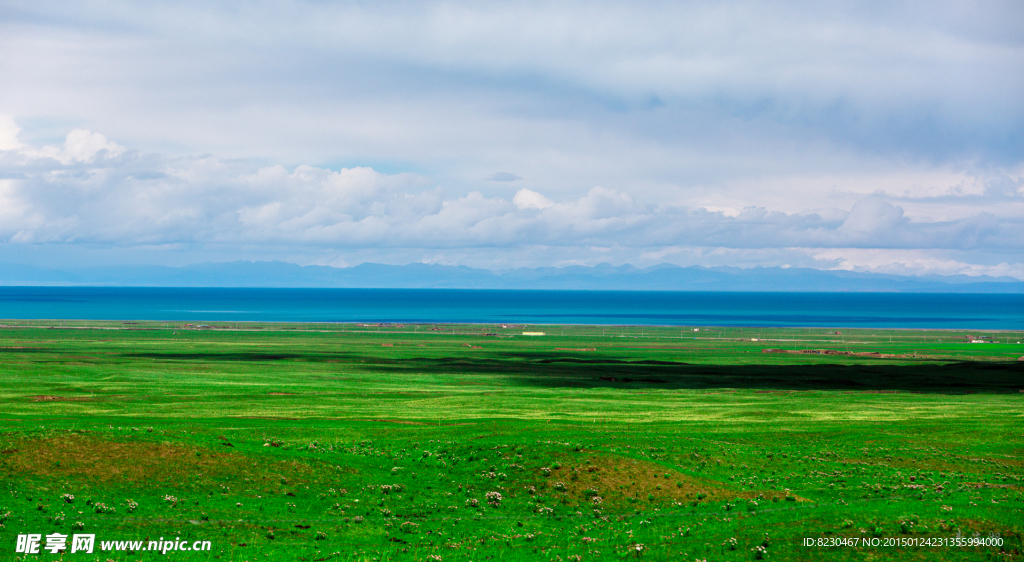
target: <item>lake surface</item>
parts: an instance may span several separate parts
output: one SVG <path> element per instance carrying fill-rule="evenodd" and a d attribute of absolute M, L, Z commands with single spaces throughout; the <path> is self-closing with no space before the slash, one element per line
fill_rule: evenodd
<path fill-rule="evenodd" d="M 802 293 L 651 292 L 603 291 L 532 291 L 429 289 L 270 289 L 182 288 L 38 287 L 0 287 L 0 319 L 39 319 L 336 322 L 430 322 L 635 325 L 866 327 L 1024 330 L 1024 294 Z"/>

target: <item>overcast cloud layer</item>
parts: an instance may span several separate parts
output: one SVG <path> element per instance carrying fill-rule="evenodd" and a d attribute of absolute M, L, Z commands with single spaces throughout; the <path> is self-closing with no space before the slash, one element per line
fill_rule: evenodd
<path fill-rule="evenodd" d="M 99 263 L 182 263 L 207 260 L 268 259 L 327 264 L 438 262 L 494 268 L 598 263 L 809 266 L 907 273 L 963 273 L 1024 276 L 1024 7 L 1020 2 L 964 4 L 696 3 L 296 3 L 0 3 L 0 260 L 56 266 L 76 259 Z"/>

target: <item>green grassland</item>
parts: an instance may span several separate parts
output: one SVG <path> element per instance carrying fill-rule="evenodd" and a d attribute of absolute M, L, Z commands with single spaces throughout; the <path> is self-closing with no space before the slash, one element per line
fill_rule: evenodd
<path fill-rule="evenodd" d="M 561 326 L 284 324 L 24 321 L 9 321 L 0 329 L 0 560 L 156 560 L 161 554 L 149 551 L 100 551 L 100 541 L 173 539 L 211 541 L 211 551 L 166 553 L 178 560 L 411 560 L 475 561 L 490 560 L 1014 560 L 1022 558 L 1024 432 L 1024 334 L 1006 332 L 873 330 Z M 17 535 L 95 533 L 95 553 L 16 554 Z M 1001 546 L 921 546 L 924 539 L 955 538 L 1001 540 Z M 806 538 L 857 542 L 857 546 L 803 546 Z M 969 335 L 999 343 L 968 344 Z"/>

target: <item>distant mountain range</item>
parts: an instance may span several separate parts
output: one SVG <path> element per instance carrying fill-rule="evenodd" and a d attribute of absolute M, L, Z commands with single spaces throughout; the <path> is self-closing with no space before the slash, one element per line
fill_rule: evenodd
<path fill-rule="evenodd" d="M 907 276 L 800 268 L 756 267 L 752 268 L 680 266 L 665 264 L 640 269 L 630 265 L 614 266 L 609 265 L 529 268 L 495 271 L 458 266 L 421 264 L 393 265 L 366 263 L 354 267 L 302 266 L 281 262 L 262 262 L 236 261 L 194 264 L 182 267 L 148 266 L 99 267 L 55 270 L 22 265 L 0 264 L 0 285 L 15 286 L 137 286 L 192 287 L 393 288 L 441 288 L 486 289 L 718 291 L 750 291 L 990 293 L 1024 293 L 1024 282 L 1011 277 L 963 276 Z"/>

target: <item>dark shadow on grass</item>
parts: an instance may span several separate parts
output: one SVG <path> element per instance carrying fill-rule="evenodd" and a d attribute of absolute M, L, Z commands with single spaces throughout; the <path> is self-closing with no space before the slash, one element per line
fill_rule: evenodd
<path fill-rule="evenodd" d="M 686 364 L 663 361 L 634 361 L 547 357 L 524 360 L 447 358 L 423 358 L 392 364 L 359 364 L 357 368 L 381 372 L 486 375 L 500 376 L 523 385 L 547 387 L 697 389 L 747 389 L 777 391 L 796 390 L 906 391 L 933 393 L 1016 393 L 1024 390 L 1024 362 L 962 362 L 946 363 L 924 362 L 906 365 L 867 364 L 729 365 Z"/>
<path fill-rule="evenodd" d="M 123 356 L 164 361 L 239 362 L 261 363 L 283 361 L 302 361 L 314 363 L 333 363 L 344 369 L 387 374 L 422 374 L 490 376 L 526 386 L 544 387 L 698 389 L 748 389 L 772 391 L 803 390 L 906 391 L 933 393 L 1015 393 L 1024 391 L 1024 362 L 950 362 L 922 361 L 909 364 L 888 364 L 884 361 L 865 362 L 857 364 L 775 364 L 715 365 L 641 359 L 635 360 L 592 357 L 579 357 L 545 353 L 513 353 L 489 356 L 417 357 L 403 358 L 341 353 L 233 353 L 136 353 Z"/>

